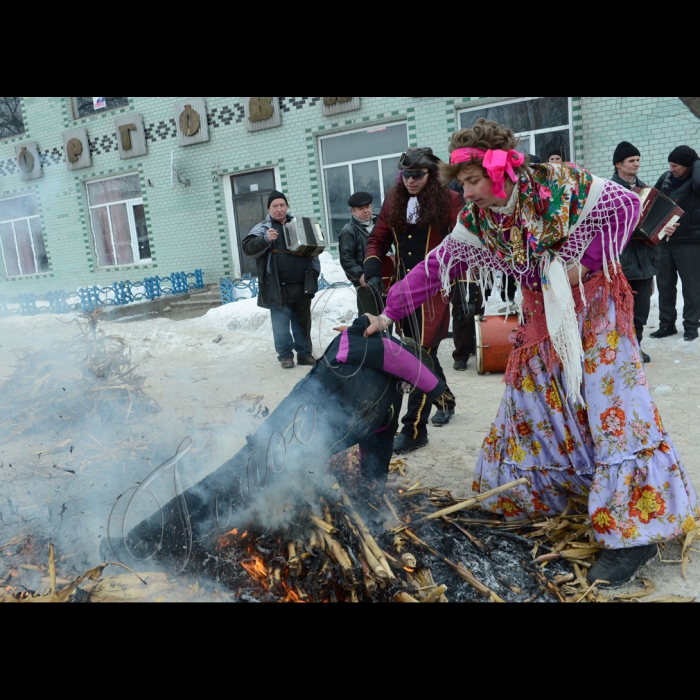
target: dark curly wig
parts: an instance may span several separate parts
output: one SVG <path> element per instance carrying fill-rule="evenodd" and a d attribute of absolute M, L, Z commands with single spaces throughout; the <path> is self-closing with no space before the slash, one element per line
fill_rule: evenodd
<path fill-rule="evenodd" d="M 449 224 L 450 206 L 450 199 L 449 190 L 440 183 L 436 171 L 431 171 L 427 183 L 417 195 L 419 204 L 417 226 L 426 229 L 430 226 L 440 229 Z M 402 180 L 392 188 L 388 196 L 390 200 L 390 213 L 388 217 L 388 225 L 398 233 L 406 231 L 409 225 L 406 219 L 407 206 L 410 195 Z"/>

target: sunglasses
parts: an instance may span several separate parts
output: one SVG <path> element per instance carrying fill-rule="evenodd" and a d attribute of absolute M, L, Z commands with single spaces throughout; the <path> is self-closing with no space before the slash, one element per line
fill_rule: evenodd
<path fill-rule="evenodd" d="M 413 170 L 402 170 L 401 173 L 403 178 L 407 180 L 412 178 L 417 181 L 423 179 L 428 173 L 424 171 L 420 170 L 415 171 Z"/>

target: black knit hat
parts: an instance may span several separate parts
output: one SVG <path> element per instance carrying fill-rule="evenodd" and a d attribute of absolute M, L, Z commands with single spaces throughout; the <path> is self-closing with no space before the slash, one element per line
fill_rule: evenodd
<path fill-rule="evenodd" d="M 267 203 L 267 208 L 269 209 L 272 202 L 277 199 L 284 199 L 288 206 L 288 201 L 286 197 L 281 191 L 273 190 L 269 195 Z"/>
<path fill-rule="evenodd" d="M 668 162 L 687 167 L 691 167 L 694 162 L 699 159 L 699 157 L 695 150 L 686 145 L 682 145 L 674 149 L 668 156 Z"/>
<path fill-rule="evenodd" d="M 348 206 L 353 208 L 358 207 L 362 207 L 370 204 L 373 202 L 373 198 L 371 194 L 367 192 L 359 192 L 355 192 L 355 193 L 349 197 L 348 202 Z"/>
<path fill-rule="evenodd" d="M 428 147 L 421 147 L 419 148 L 409 148 L 401 157 L 398 164 L 398 169 L 407 169 L 426 168 L 430 170 L 437 170 L 441 161 L 433 153 L 432 149 Z"/>
<path fill-rule="evenodd" d="M 625 159 L 636 156 L 640 157 L 641 155 L 638 149 L 632 144 L 626 141 L 623 141 L 617 145 L 613 155 L 613 165 L 623 162 Z"/>

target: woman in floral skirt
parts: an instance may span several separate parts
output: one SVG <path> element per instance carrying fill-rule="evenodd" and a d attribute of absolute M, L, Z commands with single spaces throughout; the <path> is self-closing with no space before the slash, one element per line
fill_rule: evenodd
<path fill-rule="evenodd" d="M 636 194 L 570 163 L 528 166 L 523 155 L 514 150 L 517 141 L 511 129 L 480 118 L 472 128 L 455 132 L 450 149 L 451 163 L 440 166 L 444 183 L 457 179 L 463 184 L 466 205 L 452 234 L 401 282 L 390 289 L 385 310 L 366 332 L 384 331 L 390 323 L 404 317 L 441 287 L 448 294 L 452 280 L 464 274 L 477 275 L 484 290 L 498 272 L 514 276 L 520 283 L 523 294 L 521 321 L 505 373 L 506 389 L 498 414 L 483 444 L 477 464 L 473 489 L 479 493 L 525 476 L 528 484 L 483 501 L 483 507 L 513 520 L 562 512 L 568 503 L 586 503 L 596 538 L 605 548 L 587 577 L 618 586 L 633 579 L 638 569 L 656 555 L 656 542 L 674 538 L 696 527 L 697 498 L 672 441 L 666 433 L 648 387 L 633 324 L 633 296 L 619 264 L 619 257 L 638 221 L 641 202 Z"/>

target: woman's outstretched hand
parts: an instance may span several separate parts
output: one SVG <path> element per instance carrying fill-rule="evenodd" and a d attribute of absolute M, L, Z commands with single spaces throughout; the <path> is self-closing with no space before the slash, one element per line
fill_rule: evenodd
<path fill-rule="evenodd" d="M 364 337 L 368 337 L 372 335 L 378 331 L 384 331 L 388 329 L 389 325 L 386 317 L 382 316 L 375 316 L 368 313 L 363 314 L 368 317 L 370 321 L 370 324 L 367 328 L 364 333 Z"/>

